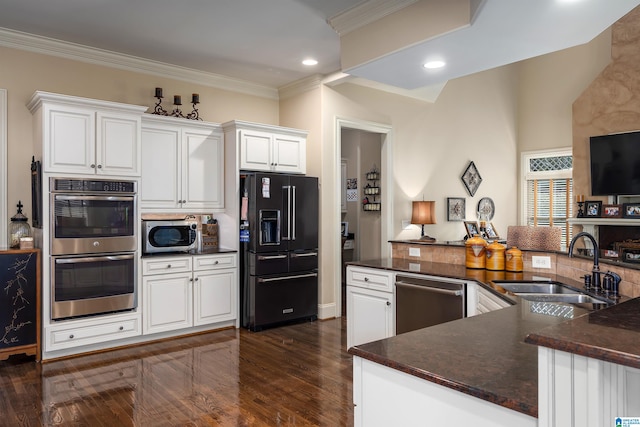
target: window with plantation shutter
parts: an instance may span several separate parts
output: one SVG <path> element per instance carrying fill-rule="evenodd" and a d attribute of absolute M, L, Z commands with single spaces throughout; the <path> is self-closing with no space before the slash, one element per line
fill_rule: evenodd
<path fill-rule="evenodd" d="M 566 248 L 571 238 L 571 229 L 566 220 L 572 216 L 573 207 L 572 200 L 573 189 L 572 174 L 572 156 L 571 149 L 564 149 L 552 151 L 523 153 L 522 157 L 523 185 L 524 202 L 523 207 L 523 224 L 534 226 L 559 226 L 562 230 L 562 245 Z"/>

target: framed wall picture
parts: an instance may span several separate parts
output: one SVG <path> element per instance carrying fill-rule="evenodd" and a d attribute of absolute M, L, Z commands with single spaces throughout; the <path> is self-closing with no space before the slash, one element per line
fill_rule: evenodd
<path fill-rule="evenodd" d="M 601 215 L 602 206 L 602 202 L 600 201 L 586 201 L 585 204 L 585 216 L 588 217 L 600 217 Z"/>
<path fill-rule="evenodd" d="M 618 218 L 622 217 L 622 206 L 618 204 L 603 204 L 602 207 L 602 217 L 607 218 Z"/>
<path fill-rule="evenodd" d="M 466 214 L 466 199 L 459 197 L 452 197 L 447 199 L 447 221 L 464 221 Z"/>
<path fill-rule="evenodd" d="M 627 203 L 623 204 L 623 214 L 625 218 L 640 218 L 640 203 Z"/>
<path fill-rule="evenodd" d="M 480 230 L 477 222 L 475 221 L 464 221 L 465 230 L 467 235 L 467 237 L 472 237 L 477 234 L 478 235 L 480 235 Z"/>
<path fill-rule="evenodd" d="M 485 234 L 488 239 L 497 240 L 501 239 L 500 238 L 493 224 L 489 222 L 488 221 L 485 227 Z"/>
<path fill-rule="evenodd" d="M 469 194 L 473 197 L 482 181 L 482 179 L 473 161 L 471 161 L 464 172 L 461 178 Z"/>

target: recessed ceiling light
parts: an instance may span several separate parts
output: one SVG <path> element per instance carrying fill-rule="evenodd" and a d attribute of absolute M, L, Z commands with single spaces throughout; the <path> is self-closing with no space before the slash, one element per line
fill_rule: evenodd
<path fill-rule="evenodd" d="M 308 58 L 310 59 L 304 59 L 301 63 L 307 66 L 311 66 L 319 64 L 318 63 L 318 61 L 314 59 Z"/>
<path fill-rule="evenodd" d="M 423 67 L 427 69 L 435 69 L 444 67 L 447 64 L 443 61 L 439 60 L 432 60 L 434 61 L 429 61 L 423 64 Z"/>

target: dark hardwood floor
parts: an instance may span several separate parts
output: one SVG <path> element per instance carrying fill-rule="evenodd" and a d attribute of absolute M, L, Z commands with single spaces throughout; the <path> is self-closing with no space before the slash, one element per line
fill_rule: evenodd
<path fill-rule="evenodd" d="M 35 363 L 32 358 L 16 356 L 0 363 L 0 426 L 11 426 L 310 426 L 353 426 L 352 385 L 352 361 L 346 350 L 346 319 L 310 322 L 270 329 L 255 333 L 242 329 L 231 329 L 42 364 Z"/>

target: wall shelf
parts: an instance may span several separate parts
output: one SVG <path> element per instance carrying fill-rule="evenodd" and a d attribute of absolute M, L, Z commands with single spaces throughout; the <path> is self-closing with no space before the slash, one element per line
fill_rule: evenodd
<path fill-rule="evenodd" d="M 365 177 L 368 182 L 363 189 L 363 193 L 365 197 L 363 199 L 363 211 L 367 211 L 372 212 L 381 210 L 381 203 L 378 199 L 380 195 L 380 188 L 378 182 L 380 179 L 380 174 L 375 165 L 370 172 L 366 173 Z"/>

